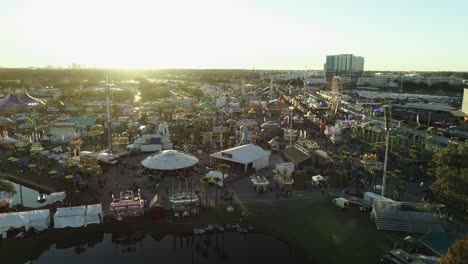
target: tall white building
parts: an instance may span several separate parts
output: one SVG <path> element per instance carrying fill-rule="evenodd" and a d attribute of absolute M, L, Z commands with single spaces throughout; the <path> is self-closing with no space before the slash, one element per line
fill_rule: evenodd
<path fill-rule="evenodd" d="M 334 76 L 346 77 L 350 77 L 353 81 L 357 81 L 357 78 L 361 76 L 364 70 L 364 57 L 359 56 L 355 56 L 352 54 L 342 54 L 338 55 L 328 55 L 326 58 L 326 62 L 324 66 L 324 70 L 327 81 L 331 81 Z"/>

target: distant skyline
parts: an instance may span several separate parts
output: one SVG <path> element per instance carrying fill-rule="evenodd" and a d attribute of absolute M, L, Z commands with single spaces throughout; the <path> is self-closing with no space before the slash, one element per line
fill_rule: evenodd
<path fill-rule="evenodd" d="M 68 0 L 1 0 L 0 5 L 0 67 L 43 67 L 47 65 L 67 67 L 74 63 L 82 64 L 87 67 L 110 68 L 131 68 L 242 69 L 305 70 L 322 70 L 326 55 L 350 53 L 365 58 L 364 67 L 365 71 L 468 71 L 468 14 L 468 1 L 462 0 L 435 1 L 401 0 L 387 1 L 363 0 L 359 1 L 271 0 L 170 0 Z"/>

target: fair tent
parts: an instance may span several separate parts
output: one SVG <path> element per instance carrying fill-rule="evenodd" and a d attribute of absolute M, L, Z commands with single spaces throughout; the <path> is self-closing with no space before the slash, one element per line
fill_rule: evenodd
<path fill-rule="evenodd" d="M 217 178 L 221 179 L 217 182 L 218 185 L 222 187 L 223 185 L 223 173 L 219 171 L 215 170 L 216 171 L 211 171 L 205 175 L 207 176 Z M 225 173 L 224 175 L 224 179 L 226 179 L 228 177 L 228 173 Z"/>
<path fill-rule="evenodd" d="M 246 172 L 248 164 L 252 163 L 252 168 L 259 170 L 267 166 L 268 166 L 269 160 L 270 152 L 264 150 L 260 147 L 256 145 L 252 144 L 246 144 L 248 145 L 243 145 L 211 154 L 210 153 L 210 158 L 220 159 L 236 163 L 244 164 Z"/>
<path fill-rule="evenodd" d="M 330 158 L 326 152 L 324 150 L 318 149 L 319 150 L 315 150 L 315 153 L 319 156 L 327 160 L 330 159 Z"/>
<path fill-rule="evenodd" d="M 6 213 L 0 214 L 0 233 L 6 232 L 7 231 L 12 228 L 20 228 L 24 227 L 27 231 L 30 227 L 29 220 L 21 215 L 21 214 L 16 212 L 14 213 Z"/>
<path fill-rule="evenodd" d="M 56 192 L 49 194 L 47 197 L 47 204 L 52 204 L 56 202 L 60 202 L 64 200 L 66 196 L 66 193 L 64 192 Z"/>
<path fill-rule="evenodd" d="M 319 175 L 312 176 L 312 180 L 317 183 L 320 181 L 325 180 L 325 176 L 324 178 L 323 176 L 319 174 Z"/>
<path fill-rule="evenodd" d="M 57 211 L 54 216 L 54 228 L 77 227 L 81 227 L 86 225 L 86 221 L 85 217 L 86 211 L 86 207 L 84 206 L 80 206 L 76 207 L 73 207 L 57 208 Z"/>
<path fill-rule="evenodd" d="M 101 224 L 102 222 L 103 215 L 102 206 L 101 204 L 94 204 L 90 205 L 87 205 L 86 212 L 86 225 L 91 224 Z"/>
<path fill-rule="evenodd" d="M 21 215 L 21 216 L 29 221 L 29 226 L 37 230 L 38 231 L 42 231 L 48 228 L 50 223 L 50 211 L 46 209 L 47 210 L 42 210 L 26 211 L 18 213 Z"/>
<path fill-rule="evenodd" d="M 143 166 L 149 169 L 162 170 L 174 170 L 186 168 L 196 165 L 199 161 L 197 157 L 175 150 L 165 150 L 161 152 L 148 157 L 141 162 Z"/>

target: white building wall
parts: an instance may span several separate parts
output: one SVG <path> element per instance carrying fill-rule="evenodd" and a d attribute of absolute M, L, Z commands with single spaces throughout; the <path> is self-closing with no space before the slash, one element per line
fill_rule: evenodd
<path fill-rule="evenodd" d="M 397 75 L 377 75 L 370 77 L 362 77 L 358 78 L 358 85 L 382 86 L 383 87 L 396 87 L 397 83 L 395 80 L 410 81 L 416 83 L 425 83 L 430 86 L 437 83 L 441 83 L 445 82 L 451 85 L 462 85 L 464 81 L 460 78 L 452 77 L 427 77 L 412 75 L 407 75 L 403 76 Z"/>
<path fill-rule="evenodd" d="M 468 114 L 468 88 L 465 88 L 464 91 L 462 105 L 462 111 L 466 114 Z"/>

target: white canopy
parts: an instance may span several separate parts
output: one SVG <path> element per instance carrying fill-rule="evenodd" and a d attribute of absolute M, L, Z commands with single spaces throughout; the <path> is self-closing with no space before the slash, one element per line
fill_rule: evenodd
<path fill-rule="evenodd" d="M 220 186 L 223 186 L 223 173 L 219 171 L 215 170 L 216 171 L 211 171 L 206 174 L 206 176 L 218 178 L 221 180 L 216 183 Z M 224 179 L 226 179 L 228 177 L 228 173 L 225 173 L 224 175 Z"/>
<path fill-rule="evenodd" d="M 198 163 L 199 161 L 197 157 L 175 150 L 165 150 L 161 152 L 148 157 L 141 162 L 143 166 L 150 169 L 163 170 L 173 170 L 191 167 Z"/>
<path fill-rule="evenodd" d="M 101 204 L 93 204 L 91 205 L 74 207 L 58 208 L 54 216 L 54 228 L 77 227 L 87 226 L 89 224 L 98 224 L 102 223 L 103 213 Z"/>
<path fill-rule="evenodd" d="M 324 178 L 323 176 L 319 174 L 320 175 L 312 176 L 312 180 L 318 183 L 320 181 L 325 180 L 325 176 Z"/>
<path fill-rule="evenodd" d="M 47 197 L 47 204 L 52 204 L 56 202 L 60 202 L 64 200 L 66 196 L 66 193 L 64 192 L 56 192 L 49 194 Z"/>
<path fill-rule="evenodd" d="M 284 171 L 288 173 L 290 173 L 294 172 L 295 168 L 294 163 L 290 162 L 282 162 L 284 163 L 280 163 L 276 164 L 276 170 L 279 171 Z"/>
<path fill-rule="evenodd" d="M 30 211 L 18 212 L 21 216 L 29 221 L 29 226 L 37 230 L 38 231 L 42 231 L 48 228 L 50 223 L 50 213 L 48 209 L 44 209 L 46 210 L 38 210 Z"/>
<path fill-rule="evenodd" d="M 259 127 L 264 128 L 280 128 L 280 125 L 272 121 L 269 121 L 264 123 Z"/>
<path fill-rule="evenodd" d="M 101 224 L 102 222 L 103 216 L 102 205 L 100 204 L 93 204 L 87 206 L 86 215 L 86 224 Z"/>
<path fill-rule="evenodd" d="M 54 216 L 54 228 L 77 227 L 81 227 L 86 225 L 86 221 L 85 217 L 86 211 L 86 207 L 84 206 L 81 206 L 77 207 L 71 207 L 57 208 L 57 211 Z"/>
<path fill-rule="evenodd" d="M 20 214 L 16 212 L 17 213 L 8 213 L 0 214 L 0 233 L 6 232 L 7 231 L 11 228 L 18 228 L 25 227 L 27 231 L 30 227 L 28 219 L 24 217 Z"/>
<path fill-rule="evenodd" d="M 315 153 L 319 156 L 323 158 L 329 160 L 327 159 L 331 159 L 330 158 L 326 152 L 323 150 L 319 149 L 314 151 L 316 152 Z"/>

